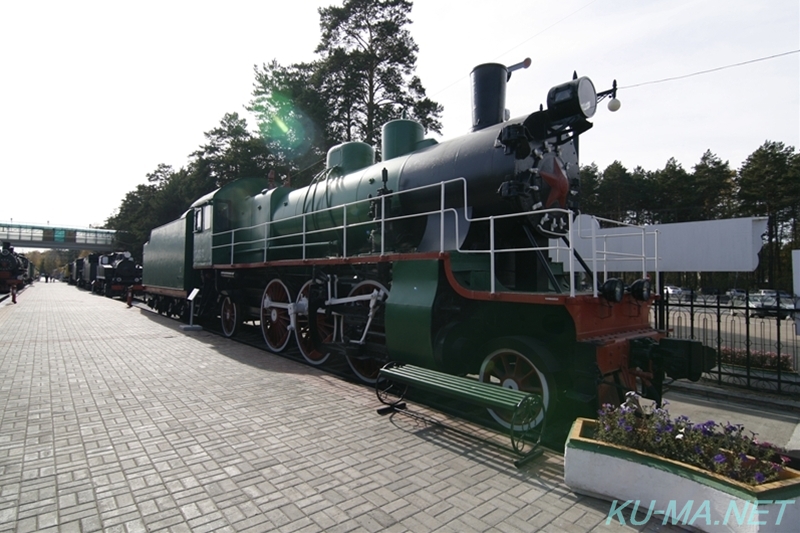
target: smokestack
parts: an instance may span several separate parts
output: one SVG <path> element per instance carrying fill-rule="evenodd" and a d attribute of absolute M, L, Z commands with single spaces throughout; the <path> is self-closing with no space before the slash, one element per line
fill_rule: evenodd
<path fill-rule="evenodd" d="M 475 67 L 471 73 L 472 87 L 472 132 L 478 131 L 487 127 L 503 122 L 504 118 L 506 89 L 509 73 L 505 66 L 497 63 L 487 63 Z"/>
<path fill-rule="evenodd" d="M 472 99 L 473 109 L 472 132 L 503 122 L 505 118 L 505 107 L 506 85 L 513 71 L 526 68 L 531 65 L 531 59 L 527 58 L 521 62 L 508 67 L 495 63 L 481 64 L 474 68 L 471 74 L 473 94 Z"/>

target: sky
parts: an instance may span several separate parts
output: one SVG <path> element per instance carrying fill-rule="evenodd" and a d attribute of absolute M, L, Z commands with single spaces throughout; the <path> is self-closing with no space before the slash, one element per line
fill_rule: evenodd
<path fill-rule="evenodd" d="M 238 112 L 255 130 L 255 122 L 244 108 L 252 98 L 254 67 L 275 60 L 284 65 L 313 60 L 319 39 L 318 9 L 338 2 L 318 0 L 228 0 L 224 2 L 173 0 L 118 2 L 77 0 L 25 2 L 0 0 L 0 221 L 82 227 L 102 225 L 127 195 L 163 162 L 179 170 L 226 113 Z M 582 0 L 494 2 L 483 0 L 416 0 L 409 29 L 419 48 L 416 72 L 431 98 L 444 106 L 442 141 L 468 133 L 471 120 L 469 73 L 479 63 L 496 62 L 510 65 L 531 57 L 532 67 L 514 73 L 508 85 L 506 106 L 514 118 L 537 110 L 551 87 L 571 79 L 573 71 L 592 79 L 598 91 L 609 89 L 616 78 L 621 109 L 613 114 L 602 103 L 592 121 L 595 126 L 581 137 L 581 164 L 596 163 L 601 170 L 616 160 L 629 169 L 658 170 L 672 157 L 690 171 L 708 149 L 736 170 L 767 139 L 800 148 L 800 3 L 796 0 Z M 688 75 L 746 62 L 751 63 L 695 76 Z"/>

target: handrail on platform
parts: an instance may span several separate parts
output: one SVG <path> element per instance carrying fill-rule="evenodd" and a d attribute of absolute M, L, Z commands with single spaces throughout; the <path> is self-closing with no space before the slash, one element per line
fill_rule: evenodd
<path fill-rule="evenodd" d="M 299 259 L 308 260 L 311 247 L 327 246 L 328 242 L 313 241 L 313 236 L 332 232 L 341 234 L 341 258 L 354 257 L 347 249 L 347 230 L 362 227 L 378 232 L 381 249 L 372 253 L 381 257 L 387 254 L 386 245 L 387 223 L 437 215 L 439 219 L 439 252 L 454 251 L 464 254 L 488 255 L 490 267 L 490 293 L 497 293 L 495 272 L 498 253 L 531 252 L 558 254 L 561 250 L 566 251 L 569 272 L 576 272 L 575 255 L 575 243 L 579 240 L 591 240 L 591 262 L 593 274 L 593 293 L 597 297 L 598 272 L 602 271 L 605 279 L 609 272 L 609 265 L 623 261 L 638 261 L 641 265 L 643 278 L 647 273 L 647 261 L 657 262 L 657 257 L 647 257 L 646 242 L 648 235 L 655 239 L 657 252 L 657 233 L 642 227 L 595 217 L 589 235 L 575 225 L 575 212 L 563 209 L 548 209 L 472 218 L 467 214 L 468 200 L 467 182 L 464 177 L 445 181 L 348 203 L 259 224 L 212 233 L 212 239 L 224 237 L 224 243 L 212 245 L 212 250 L 229 249 L 230 264 L 235 264 L 235 252 L 248 246 L 247 251 L 260 251 L 264 262 L 269 261 L 269 250 L 299 249 Z M 495 243 L 495 226 L 497 221 L 534 215 L 567 214 L 566 246 L 560 239 L 552 238 L 548 246 L 527 246 L 519 248 L 500 248 Z M 401 215 L 387 216 L 386 202 L 407 194 L 416 193 L 429 189 L 438 189 L 439 207 L 433 210 Z M 469 249 L 461 247 L 469 225 L 483 222 L 489 225 L 490 242 L 486 249 Z M 610 240 L 633 235 L 641 236 L 641 253 L 635 254 L 609 251 L 606 243 Z M 464 206 L 445 208 L 445 190 L 449 184 L 460 184 Z M 380 218 L 357 221 L 348 218 L 348 213 L 367 212 L 369 204 L 380 201 Z M 308 229 L 308 217 L 318 217 L 330 212 L 329 220 L 340 219 L 342 224 L 316 229 Z M 628 228 L 632 231 L 623 234 L 598 235 L 596 229 L 600 221 Z M 455 245 L 451 250 L 445 247 L 446 215 L 454 217 Z M 303 228 L 297 232 L 271 236 L 270 226 L 274 224 L 288 225 L 294 222 Z M 260 237 L 237 241 L 236 235 L 246 231 Z M 569 295 L 575 297 L 575 276 L 570 275 Z M 464 210 L 461 216 L 468 227 L 463 227 L 458 210 Z"/>

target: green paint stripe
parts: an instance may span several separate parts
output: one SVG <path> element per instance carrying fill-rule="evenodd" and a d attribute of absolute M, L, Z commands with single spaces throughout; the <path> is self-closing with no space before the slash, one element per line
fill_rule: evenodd
<path fill-rule="evenodd" d="M 595 440 L 571 436 L 567 442 L 565 447 L 588 451 L 641 464 L 679 476 L 719 490 L 725 493 L 747 500 L 783 500 L 800 498 L 800 477 L 795 478 L 791 484 L 767 489 L 756 487 L 748 489 L 731 480 L 729 482 L 726 478 L 667 459 L 640 452 L 627 448 L 615 446 L 611 446 Z"/>

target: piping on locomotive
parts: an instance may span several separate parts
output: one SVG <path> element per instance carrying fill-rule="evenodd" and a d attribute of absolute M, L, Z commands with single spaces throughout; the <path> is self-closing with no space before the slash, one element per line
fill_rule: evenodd
<path fill-rule="evenodd" d="M 144 249 L 144 283 L 148 304 L 161 313 L 188 317 L 187 295 L 196 287 L 195 314 L 219 320 L 224 335 L 235 336 L 243 321 L 258 323 L 268 348 L 276 353 L 296 345 L 306 362 L 320 366 L 332 357 L 344 357 L 359 380 L 373 383 L 380 367 L 391 359 L 459 375 L 475 374 L 482 381 L 541 394 L 548 416 L 568 408 L 570 413 L 593 414 L 600 403 L 619 403 L 631 389 L 660 402 L 665 377 L 697 379 L 713 366 L 713 352 L 697 342 L 669 339 L 650 326 L 651 290 L 647 274 L 627 288 L 619 278 L 597 281 L 605 256 L 580 258 L 571 244 L 581 237 L 573 224 L 579 198 L 578 137 L 588 129 L 598 101 L 616 90 L 597 94 L 589 78 L 580 77 L 550 89 L 546 108 L 508 121 L 505 116 L 505 88 L 513 70 L 525 65 L 482 64 L 473 70 L 473 125 L 470 134 L 443 142 L 424 138 L 421 124 L 404 118 L 384 124 L 380 163 L 370 145 L 357 142 L 342 143 L 328 151 L 326 168 L 306 188 L 269 187 L 267 179 L 245 177 L 198 199 L 180 219 L 155 229 Z M 510 426 L 508 413 L 490 412 L 499 425 Z M 579 279 L 591 279 L 588 290 L 580 290 Z M 561 263 L 552 259 L 557 249 L 566 257 Z M 585 273 L 576 274 L 578 261 Z"/>

